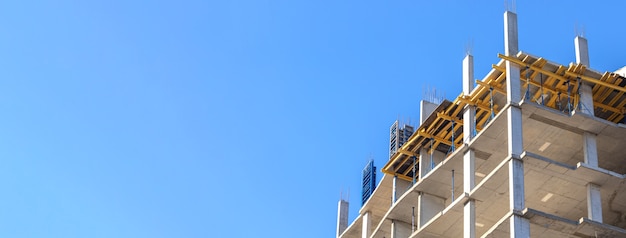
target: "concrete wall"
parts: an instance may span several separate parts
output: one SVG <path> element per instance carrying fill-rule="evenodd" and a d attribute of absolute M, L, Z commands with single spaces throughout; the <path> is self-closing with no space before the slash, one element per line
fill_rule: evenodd
<path fill-rule="evenodd" d="M 420 227 L 427 223 L 433 217 L 441 212 L 445 207 L 445 200 L 441 198 L 428 194 L 421 194 L 418 199 L 419 206 L 419 210 L 418 223 Z"/>
<path fill-rule="evenodd" d="M 419 177 L 420 179 L 427 175 L 432 169 L 431 166 L 434 165 L 435 167 L 445 159 L 446 154 L 442 152 L 438 151 L 435 150 L 432 156 L 432 165 L 431 162 L 431 157 L 427 150 L 423 150 L 420 154 L 420 171 Z"/>
<path fill-rule="evenodd" d="M 397 178 L 396 181 L 396 200 L 400 198 L 403 194 L 407 192 L 412 185 L 412 182 L 407 181 L 399 178 Z"/>
<path fill-rule="evenodd" d="M 412 232 L 411 227 L 411 225 L 397 220 L 392 220 L 392 224 L 391 235 L 392 238 L 406 238 L 410 236 Z"/>
<path fill-rule="evenodd" d="M 437 104 L 423 100 L 421 100 L 420 103 L 420 125 L 424 122 L 433 111 L 437 108 L 438 104 Z"/>

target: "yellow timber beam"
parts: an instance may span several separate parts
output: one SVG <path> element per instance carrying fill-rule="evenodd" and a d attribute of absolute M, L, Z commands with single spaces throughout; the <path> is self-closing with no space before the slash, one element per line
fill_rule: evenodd
<path fill-rule="evenodd" d="M 567 93 L 567 90 L 560 90 L 556 88 L 550 87 L 549 84 L 545 83 L 542 86 L 540 83 L 533 81 L 535 80 L 530 80 L 530 84 L 537 87 L 545 89 L 543 90 L 545 91 L 543 92 L 548 91 L 555 94 L 559 93 Z M 493 68 L 499 71 L 504 72 L 506 68 L 500 66 L 492 65 Z M 506 93 L 505 89 L 501 88 L 495 88 L 494 86 L 494 90 L 503 94 L 506 95 Z M 524 81 L 526 80 L 525 76 L 520 76 L 520 81 Z"/>
<path fill-rule="evenodd" d="M 617 103 L 620 98 L 624 95 L 624 92 L 620 92 L 610 100 L 607 104 L 608 105 L 615 105 L 615 103 Z"/>
<path fill-rule="evenodd" d="M 426 138 L 431 138 L 437 142 L 445 144 L 449 146 L 453 145 L 452 144 L 450 141 L 438 136 L 427 133 L 422 131 L 418 131 L 419 135 L 420 135 Z"/>
<path fill-rule="evenodd" d="M 621 114 L 623 112 L 620 109 L 603 104 L 598 102 L 594 102 L 594 107 L 597 107 L 602 109 L 607 110 L 612 112 Z"/>
<path fill-rule="evenodd" d="M 402 174 L 406 176 L 408 176 L 408 173 L 413 171 L 413 168 L 416 168 L 415 173 L 418 173 L 419 172 L 419 168 L 416 167 L 420 167 L 415 164 L 419 164 L 419 159 L 416 158 L 412 163 L 411 161 L 411 166 L 403 173 Z M 416 176 L 416 174 L 413 175 Z"/>
<path fill-rule="evenodd" d="M 616 123 L 623 119 L 624 115 L 626 112 L 626 107 L 625 109 L 626 101 L 626 100 L 623 100 L 615 107 L 623 110 L 618 114 L 619 113 L 614 113 L 613 115 L 609 117 L 609 120 L 614 122 Z"/>
<path fill-rule="evenodd" d="M 573 73 L 568 71 L 564 74 L 574 77 L 580 77 L 582 80 L 596 84 L 598 84 L 606 87 L 611 88 L 618 91 L 625 92 L 626 92 L 626 88 L 622 87 L 621 87 L 618 85 L 613 84 L 609 83 L 590 77 L 579 74 Z M 615 73 L 611 73 L 609 74 L 613 74 Z"/>
<path fill-rule="evenodd" d="M 479 85 L 489 88 L 493 88 L 493 90 L 502 94 L 506 95 L 506 90 L 501 88 L 499 85 L 493 85 L 489 83 L 483 82 L 479 80 L 476 80 L 476 83 Z M 499 70 L 500 70 L 499 66 L 495 65 L 492 65 L 492 68 Z"/>
<path fill-rule="evenodd" d="M 601 95 L 597 92 L 602 89 L 601 88 L 594 94 L 597 95 L 594 101 L 594 107 L 596 107 L 616 113 L 621 113 L 620 109 L 599 102 L 599 100 L 603 100 L 606 98 Z M 559 92 L 562 94 L 566 94 L 566 91 L 555 88 L 550 87 L 546 85 L 540 86 L 542 85 L 531 80 L 531 84 L 532 84 L 538 87 L 542 87 L 546 90 L 554 94 L 558 94 Z M 620 93 L 626 92 L 626 88 L 623 88 L 613 84 L 603 81 L 592 79 L 602 83 L 596 83 L 597 85 L 606 87 L 605 85 L 611 85 L 615 87 L 608 87 L 614 89 L 616 87 L 621 89 Z M 609 77 L 613 74 L 608 72 L 603 75 L 602 79 L 611 80 L 615 83 L 622 82 L 616 77 Z M 571 65 L 570 69 L 577 71 L 583 71 L 585 70 L 584 66 L 576 65 Z M 555 74 L 549 76 L 562 80 L 569 80 L 571 79 Z M 520 62 L 513 62 L 523 66 L 527 66 L 520 61 L 512 57 L 512 63 L 515 59 Z M 572 75 L 578 77 L 579 75 L 566 70 L 564 73 Z M 505 68 L 493 65 L 494 68 L 501 71 Z M 577 95 L 572 95 L 572 98 L 577 99 Z M 508 56 L 505 55 L 503 59 L 508 60 Z M 579 77 L 583 80 L 586 80 L 582 77 L 590 78 L 586 76 Z M 539 71 L 546 71 L 541 69 L 536 70 Z M 520 78 L 521 79 L 525 78 L 522 75 Z M 553 94 L 552 99 L 556 99 Z M 530 66 L 532 68 L 536 66 Z M 590 82 L 589 80 L 586 81 Z"/>
<path fill-rule="evenodd" d="M 437 116 L 443 119 L 450 121 L 455 121 L 455 123 L 463 124 L 462 123 L 463 120 L 460 118 L 453 117 L 441 112 L 440 112 L 436 114 L 438 115 Z"/>
<path fill-rule="evenodd" d="M 419 156 L 419 153 L 418 153 L 404 149 L 400 148 L 398 151 L 398 153 L 400 153 L 406 155 L 410 157 L 411 156 Z"/>
<path fill-rule="evenodd" d="M 565 80 L 569 79 L 564 76 L 565 75 L 560 75 L 545 69 L 536 66 L 530 65 L 514 57 L 506 56 L 498 53 L 498 57 L 524 67 L 528 67 L 534 70 L 541 72 L 541 73 L 557 79 Z"/>
<path fill-rule="evenodd" d="M 595 98 L 596 93 L 600 90 L 605 88 L 600 85 L 596 84 L 593 88 L 592 93 L 594 96 Z M 607 73 L 606 73 L 602 75 L 600 79 L 601 81 L 605 81 L 608 80 L 608 79 L 610 75 Z"/>
<path fill-rule="evenodd" d="M 471 99 L 465 97 L 461 97 L 457 99 L 469 105 L 474 106 L 475 106 L 480 109 L 487 111 L 491 111 L 491 109 L 489 105 L 488 104 L 484 104 L 478 103 L 474 101 L 471 101 Z M 494 111 L 497 115 L 498 111 L 496 105 L 494 105 Z"/>
<path fill-rule="evenodd" d="M 626 88 L 599 80 L 591 77 L 586 76 L 581 74 L 568 71 L 564 72 L 564 75 L 558 75 L 552 72 L 532 65 L 528 65 L 528 64 L 516 58 L 499 54 L 498 53 L 498 57 L 519 65 L 532 68 L 545 74 L 559 79 L 566 80 L 570 78 L 568 77 L 575 78 L 579 78 L 585 81 L 596 84 L 600 85 L 620 91 L 626 92 Z"/>
<path fill-rule="evenodd" d="M 414 179 L 412 178 L 402 174 L 399 174 L 393 171 L 388 170 L 383 168 L 382 171 L 383 173 L 388 174 L 392 176 L 397 176 L 397 177 L 410 182 Z"/>

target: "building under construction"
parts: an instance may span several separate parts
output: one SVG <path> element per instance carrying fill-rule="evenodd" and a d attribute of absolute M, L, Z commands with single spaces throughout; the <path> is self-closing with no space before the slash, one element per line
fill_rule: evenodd
<path fill-rule="evenodd" d="M 508 11 L 504 13 L 504 53 L 498 55 L 500 59 L 483 79 L 474 80 L 472 55 L 467 55 L 463 61 L 463 91 L 452 101 L 445 100 L 436 104 L 422 102 L 420 124 L 404 144 L 396 150 L 382 169 L 383 177 L 369 198 L 363 205 L 354 221 L 347 223 L 347 202 L 339 201 L 337 237 L 345 238 L 468 237 L 626 237 L 626 128 L 624 115 L 626 111 L 626 80 L 623 69 L 613 72 L 599 72 L 590 67 L 587 39 L 579 36 L 574 39 L 576 61 L 567 65 L 561 65 L 518 49 L 517 15 Z"/>

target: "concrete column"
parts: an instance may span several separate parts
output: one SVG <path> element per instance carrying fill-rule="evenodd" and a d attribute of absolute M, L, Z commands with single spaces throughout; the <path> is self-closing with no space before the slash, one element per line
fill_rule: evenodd
<path fill-rule="evenodd" d="M 468 193 L 474 188 L 475 184 L 475 154 L 473 149 L 469 149 L 464 155 L 464 159 L 463 163 L 464 169 L 464 192 Z M 474 238 L 476 234 L 475 226 L 476 222 L 475 204 L 474 200 L 471 199 L 464 204 L 464 238 Z"/>
<path fill-rule="evenodd" d="M 523 151 L 523 144 L 522 121 L 522 116 L 521 109 L 517 106 L 512 106 L 507 109 L 507 123 L 508 137 L 507 135 L 508 143 L 508 151 L 511 156 L 518 159 Z"/>
<path fill-rule="evenodd" d="M 463 173 L 464 179 L 463 177 L 464 185 L 463 183 L 464 192 L 469 193 L 474 188 L 475 184 L 475 153 L 473 149 L 468 149 L 466 153 L 464 154 L 463 165 L 464 175 Z"/>
<path fill-rule="evenodd" d="M 506 63 L 507 89 L 507 103 L 512 105 L 507 109 L 508 153 L 512 158 L 509 163 L 509 198 L 510 210 L 514 212 L 510 219 L 510 237 L 520 238 L 523 237 L 530 237 L 530 228 L 529 221 L 521 216 L 520 213 L 525 207 L 524 201 L 525 197 L 524 190 L 524 170 L 523 163 L 520 156 L 523 151 L 522 122 L 522 117 L 521 108 L 517 105 L 521 99 L 520 70 L 518 66 L 508 61 Z M 508 11 L 504 13 L 505 49 L 505 55 L 510 56 L 515 56 L 518 52 L 518 42 L 517 17 L 515 13 Z"/>
<path fill-rule="evenodd" d="M 509 221 L 510 225 L 510 237 L 513 238 L 530 238 L 530 227 L 529 220 L 518 215 L 514 214 L 515 215 L 512 215 Z"/>
<path fill-rule="evenodd" d="M 368 211 L 363 214 L 362 223 L 362 238 L 369 238 L 371 234 L 371 212 Z"/>
<path fill-rule="evenodd" d="M 510 56 L 514 55 L 518 53 L 518 36 L 517 15 L 509 10 L 504 13 L 504 33 L 505 55 Z"/>
<path fill-rule="evenodd" d="M 523 163 L 521 159 L 513 158 L 509 163 L 509 177 L 510 209 L 515 212 L 516 211 L 521 211 L 525 208 L 524 179 L 524 170 Z"/>
<path fill-rule="evenodd" d="M 411 234 L 411 229 L 409 224 L 396 220 L 391 219 L 391 238 L 406 238 L 410 236 Z"/>
<path fill-rule="evenodd" d="M 397 180 L 398 180 L 397 176 L 394 176 L 393 179 L 392 197 L 392 204 L 396 204 L 395 203 L 397 200 Z"/>
<path fill-rule="evenodd" d="M 419 157 L 419 179 L 421 180 L 427 174 L 431 171 L 431 167 L 430 156 L 428 152 L 428 149 L 421 148 L 420 150 Z"/>
<path fill-rule="evenodd" d="M 442 211 L 445 207 L 445 199 L 435 196 L 429 194 L 421 193 L 418 197 L 418 207 L 419 215 L 417 216 L 418 220 L 417 225 L 418 223 L 418 229 L 420 229 L 429 221 L 436 215 Z"/>
<path fill-rule="evenodd" d="M 473 57 L 472 55 L 467 55 L 463 61 L 463 92 L 465 96 L 470 95 L 474 87 Z M 463 132 L 464 138 L 463 140 L 466 144 L 472 138 L 475 130 L 475 106 L 468 106 L 464 109 L 463 124 Z"/>
<path fill-rule="evenodd" d="M 589 133 L 584 133 L 583 136 L 584 162 L 591 166 L 598 167 L 597 147 L 596 140 L 596 135 Z M 586 82 L 582 82 L 580 89 L 581 100 L 580 104 L 582 108 L 578 109 L 583 113 L 589 115 L 594 116 L 593 95 L 592 90 L 592 86 Z M 575 45 L 576 57 L 576 62 L 585 66 L 589 67 L 589 62 L 588 43 L 586 39 L 582 37 L 577 36 L 574 41 Z M 591 218 L 591 214 L 589 217 Z"/>
<path fill-rule="evenodd" d="M 526 238 L 530 237 L 530 227 L 528 219 L 521 216 L 521 211 L 525 208 L 524 181 L 524 171 L 523 164 L 521 159 L 513 158 L 509 163 L 509 192 L 510 208 L 513 213 L 509 220 L 510 226 L 510 238 Z"/>
<path fill-rule="evenodd" d="M 464 206 L 464 238 L 475 238 L 476 236 L 476 231 L 475 226 L 476 222 L 475 209 L 475 201 L 473 200 L 469 200 Z"/>
<path fill-rule="evenodd" d="M 464 112 L 463 117 L 463 142 L 465 143 L 469 143 L 472 138 L 474 137 L 475 129 L 475 110 L 476 112 L 475 106 L 473 106 L 467 105 Z"/>
<path fill-rule="evenodd" d="M 592 86 L 585 82 L 582 82 L 579 90 L 580 90 L 581 99 L 580 103 L 581 107 L 579 110 L 580 112 L 591 116 L 595 116 L 594 112 L 593 99 Z"/>
<path fill-rule="evenodd" d="M 525 207 L 524 174 L 524 167 L 522 159 L 520 157 L 523 147 L 521 124 L 521 109 L 512 105 L 507 111 L 508 117 L 508 146 L 509 154 L 512 158 L 509 163 L 509 198 L 510 210 L 514 212 L 510 219 L 510 237 L 520 238 L 525 237 L 530 237 L 529 222 L 526 218 L 523 218 L 520 214 Z"/>
<path fill-rule="evenodd" d="M 338 203 L 338 211 L 337 226 L 337 230 L 336 237 L 340 237 L 341 234 L 347 229 L 348 225 L 348 219 L 349 205 L 348 201 L 341 199 Z"/>
<path fill-rule="evenodd" d="M 596 135 L 586 132 L 584 133 L 583 134 L 583 146 L 584 158 L 584 162 L 590 166 L 594 167 L 598 167 L 597 145 L 596 140 Z"/>
<path fill-rule="evenodd" d="M 420 159 L 419 163 L 420 167 L 419 172 L 419 178 L 421 179 L 422 178 L 431 171 L 431 157 L 429 153 L 428 154 L 428 150 L 422 149 L 420 153 Z M 428 117 L 436 109 L 438 105 L 421 99 L 420 104 L 420 124 L 424 122 Z"/>
<path fill-rule="evenodd" d="M 587 39 L 583 37 L 579 36 L 578 35 L 575 39 L 574 44 L 575 42 L 576 61 L 577 63 L 582 64 L 588 67 L 590 66 L 589 60 L 588 43 Z"/>
<path fill-rule="evenodd" d="M 600 187 L 597 185 L 589 183 L 588 185 L 587 183 L 587 202 L 588 218 L 591 220 L 596 221 L 601 223 L 603 222 L 602 213 L 602 209 L 601 194 Z"/>
<path fill-rule="evenodd" d="M 515 56 L 518 52 L 518 38 L 517 21 L 517 17 L 515 13 L 508 11 L 504 13 L 505 41 L 505 55 L 510 56 Z M 518 103 L 521 99 L 520 86 L 520 71 L 519 66 L 508 61 L 506 61 L 506 72 L 508 80 L 507 83 L 507 102 L 511 103 L 512 102 Z"/>
<path fill-rule="evenodd" d="M 582 108 L 579 109 L 579 111 L 588 115 L 594 115 L 594 113 L 592 87 L 588 82 L 582 82 L 580 89 L 581 100 L 580 103 Z M 575 45 L 576 59 L 576 63 L 584 65 L 587 67 L 590 67 L 589 58 L 588 48 L 588 44 L 587 39 L 580 36 L 577 36 L 574 41 Z"/>
<path fill-rule="evenodd" d="M 463 184 L 464 192 L 469 193 L 475 187 L 475 151 L 470 147 L 465 153 L 463 159 Z M 476 235 L 476 226 L 475 201 L 470 199 L 469 201 L 464 204 L 464 218 L 463 222 L 464 226 L 464 238 L 474 238 Z M 473 56 L 467 55 L 463 61 L 463 91 L 464 95 L 470 95 L 474 87 L 473 62 Z M 474 137 L 475 125 L 475 106 L 468 106 L 464 109 L 463 122 L 463 128 L 464 142 L 467 143 Z"/>
<path fill-rule="evenodd" d="M 473 91 L 474 87 L 474 81 L 473 56 L 469 54 L 463 59 L 463 91 L 465 95 L 468 95 Z"/>

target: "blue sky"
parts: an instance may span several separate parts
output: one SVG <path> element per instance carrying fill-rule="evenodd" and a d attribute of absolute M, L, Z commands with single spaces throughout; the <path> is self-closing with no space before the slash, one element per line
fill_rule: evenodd
<path fill-rule="evenodd" d="M 0 4 L 0 237 L 334 237 L 337 202 L 341 192 L 350 192 L 350 221 L 358 214 L 361 170 L 370 157 L 380 169 L 387 159 L 388 128 L 396 118 L 418 121 L 419 103 L 425 88 L 435 88 L 449 100 L 461 93 L 461 63 L 467 45 L 471 42 L 478 80 L 498 61 L 497 54 L 503 52 L 503 1 L 303 1 L 281 0 L 184 1 L 23 1 Z M 584 28 L 589 41 L 592 68 L 610 72 L 626 65 L 622 10 L 625 2 L 518 1 L 520 49 L 562 64 L 574 61 L 573 39 L 577 28 Z"/>

